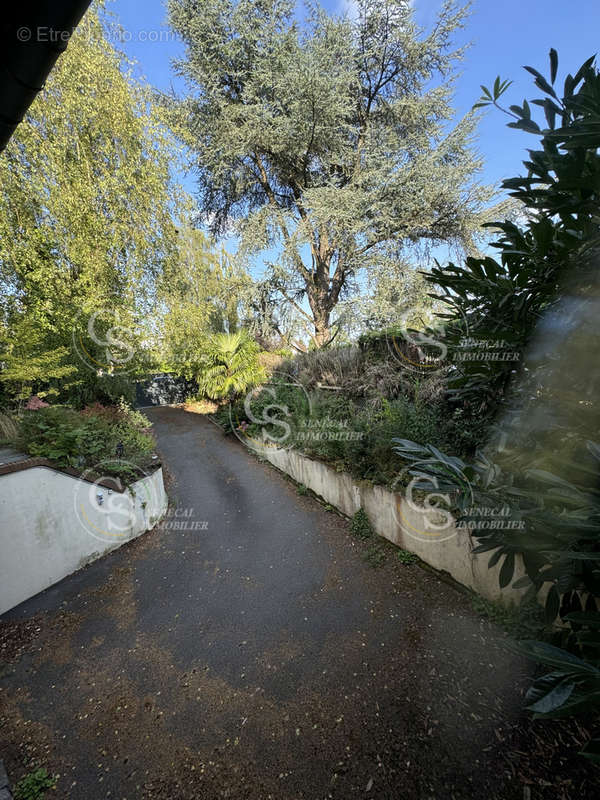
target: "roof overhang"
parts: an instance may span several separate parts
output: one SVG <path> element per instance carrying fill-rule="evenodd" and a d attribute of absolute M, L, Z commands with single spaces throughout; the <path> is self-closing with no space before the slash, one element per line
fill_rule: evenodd
<path fill-rule="evenodd" d="M 70 37 L 90 4 L 89 0 L 14 0 L 8 8 L 4 7 L 0 13 L 0 150 L 4 149 L 38 93 L 43 87 L 46 79 L 61 54 L 66 48 Z"/>

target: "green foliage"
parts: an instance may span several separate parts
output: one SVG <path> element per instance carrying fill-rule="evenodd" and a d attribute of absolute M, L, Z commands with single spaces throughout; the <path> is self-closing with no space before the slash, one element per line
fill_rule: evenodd
<path fill-rule="evenodd" d="M 245 314 L 246 298 L 251 289 L 251 278 L 241 269 L 235 268 L 224 249 L 217 251 L 209 239 L 200 231 L 184 227 L 179 232 L 177 242 L 177 257 L 167 264 L 158 282 L 158 296 L 161 312 L 156 354 L 162 370 L 191 378 L 197 376 L 203 352 L 211 335 L 220 332 L 236 332 L 240 323 L 240 315 Z"/>
<path fill-rule="evenodd" d="M 227 430 L 241 428 L 250 437 L 294 447 L 307 455 L 331 464 L 337 469 L 378 484 L 392 485 L 404 461 L 392 450 L 391 438 L 399 433 L 422 442 L 430 441 L 441 448 L 454 449 L 464 455 L 470 454 L 481 441 L 481 424 L 466 425 L 461 410 L 453 410 L 421 393 L 425 386 L 408 384 L 413 397 L 398 393 L 398 369 L 385 363 L 381 370 L 361 360 L 355 362 L 355 350 L 342 348 L 338 359 L 336 350 L 318 351 L 303 355 L 282 365 L 287 371 L 274 373 L 264 386 L 247 397 L 239 397 L 218 412 L 217 417 Z M 389 399 L 378 397 L 386 383 L 395 397 Z M 341 391 L 319 388 L 323 377 Z"/>
<path fill-rule="evenodd" d="M 436 267 L 425 277 L 441 291 L 436 298 L 446 304 L 448 312 L 439 316 L 448 321 L 443 342 L 449 349 L 455 368 L 449 382 L 457 398 L 492 412 L 497 409 L 518 366 L 518 362 L 498 360 L 460 361 L 463 339 L 470 337 L 480 340 L 505 342 L 503 350 L 521 356 L 541 316 L 557 299 L 562 279 L 587 269 L 582 252 L 598 239 L 600 199 L 600 158 L 598 154 L 600 115 L 600 75 L 593 65 L 594 58 L 588 59 L 574 75 L 567 75 L 560 98 L 555 85 L 558 60 L 553 49 L 550 54 L 551 74 L 548 81 L 535 69 L 527 67 L 545 96 L 519 106 L 511 105 L 508 113 L 514 118 L 509 126 L 541 136 L 539 149 L 530 150 L 526 176 L 507 179 L 501 185 L 529 211 L 524 228 L 507 221 L 492 224 L 502 233 L 493 246 L 499 250 L 499 258 L 468 258 L 464 266 Z M 497 79 L 492 91 L 484 89 L 487 101 L 495 104 L 510 84 Z M 543 108 L 547 127 L 542 128 L 532 117 L 532 106 Z"/>
<path fill-rule="evenodd" d="M 12 415 L 6 413 L 0 412 L 0 442 L 14 445 L 16 443 L 18 436 L 18 426 L 16 421 Z"/>
<path fill-rule="evenodd" d="M 296 489 L 297 494 L 301 496 L 305 496 L 309 495 L 310 491 L 304 484 L 299 484 Z"/>
<path fill-rule="evenodd" d="M 419 557 L 415 554 L 409 551 L 399 549 L 396 554 L 398 561 L 404 565 L 410 565 L 415 564 L 419 562 Z"/>
<path fill-rule="evenodd" d="M 406 258 L 398 258 L 382 264 L 374 271 L 367 271 L 365 284 L 360 294 L 340 303 L 340 318 L 344 328 L 353 339 L 363 335 L 365 331 L 381 331 L 386 328 L 403 326 L 419 330 L 433 323 L 435 312 L 441 310 L 440 303 L 433 300 L 430 287 L 423 273 Z"/>
<path fill-rule="evenodd" d="M 11 337 L 12 341 L 4 343 L 3 364 L 0 373 L 0 381 L 10 390 L 13 386 L 13 393 L 17 400 L 26 400 L 32 393 L 32 389 L 37 386 L 46 387 L 77 372 L 77 367 L 69 362 L 71 354 L 70 349 L 64 346 L 48 348 L 44 330 L 33 317 L 25 316 L 13 318 L 11 329 L 6 331 L 6 338 Z M 45 394 L 42 389 L 41 394 Z"/>
<path fill-rule="evenodd" d="M 368 546 L 363 555 L 363 560 L 370 566 L 374 568 L 378 568 L 384 565 L 387 559 L 387 549 L 385 543 L 375 538 Z"/>
<path fill-rule="evenodd" d="M 49 459 L 59 467 L 68 467 L 83 470 L 92 468 L 100 462 L 112 459 L 114 463 L 102 468 L 107 473 L 120 474 L 126 478 L 134 465 L 142 469 L 149 468 L 152 464 L 151 455 L 155 445 L 150 431 L 151 423 L 145 416 L 122 403 L 117 406 L 107 407 L 96 404 L 79 412 L 64 406 L 52 406 L 33 411 L 24 411 L 20 420 L 18 446 L 33 456 Z M 123 446 L 122 457 L 117 457 L 118 444 Z M 137 479 L 139 475 L 130 475 Z"/>
<path fill-rule="evenodd" d="M 473 532 L 478 541 L 474 553 L 491 553 L 489 567 L 501 563 L 499 582 L 501 587 L 528 588 L 524 602 L 513 620 L 496 619 L 506 626 L 509 620 L 512 634 L 540 635 L 542 608 L 536 616 L 529 613 L 542 587 L 547 586 L 544 622 L 550 626 L 559 617 L 563 625 L 550 634 L 552 643 L 526 642 L 519 645 L 520 651 L 554 670 L 536 679 L 528 695 L 532 711 L 543 716 L 563 716 L 600 709 L 600 616 L 597 602 L 600 597 L 600 576 L 597 568 L 600 552 L 598 521 L 600 517 L 600 489 L 575 484 L 543 470 L 529 469 L 525 474 L 504 470 L 481 452 L 471 465 L 431 447 L 397 439 L 397 452 L 409 463 L 415 463 L 414 475 L 428 475 L 437 492 L 449 494 L 453 499 L 458 522 L 477 522 L 471 507 L 509 508 L 509 520 L 522 523 L 522 529 L 479 530 L 474 524 Z M 517 554 L 522 554 L 526 576 L 513 583 Z M 600 468 L 600 445 L 589 445 L 593 454 Z M 587 755 L 594 759 L 598 738 Z M 532 622 L 535 629 L 526 630 Z M 470 488 L 465 491 L 465 478 Z"/>
<path fill-rule="evenodd" d="M 497 439 L 469 463 L 413 441 L 396 440 L 396 452 L 412 466 L 411 473 L 428 476 L 438 492 L 451 494 L 460 520 L 474 523 L 475 553 L 490 553 L 489 566 L 499 565 L 499 586 L 527 589 L 524 602 L 531 604 L 545 589 L 545 621 L 550 627 L 559 618 L 562 625 L 551 632 L 548 641 L 522 641 L 515 648 L 547 668 L 528 692 L 529 709 L 540 717 L 598 714 L 600 707 L 600 573 L 597 567 L 600 559 L 600 445 L 590 439 L 598 431 L 597 379 L 588 356 L 598 348 L 597 320 L 598 250 L 600 242 L 600 75 L 590 59 L 565 80 L 562 98 L 554 90 L 559 56 L 551 50 L 549 80 L 528 66 L 544 96 L 531 104 L 543 108 L 547 126 L 543 130 L 531 116 L 531 105 L 510 106 L 514 127 L 541 136 L 541 149 L 530 152 L 526 175 L 503 182 L 530 211 L 525 229 L 510 223 L 499 225 L 503 235 L 497 244 L 501 252 L 501 264 L 493 259 L 469 259 L 465 268 L 437 269 L 431 278 L 446 290 L 449 307 L 460 312 L 461 324 L 449 324 L 450 340 L 469 331 L 478 337 L 503 338 L 520 351 L 532 340 L 534 329 L 543 312 L 543 329 L 524 362 L 521 381 L 513 387 L 510 412 L 500 421 Z M 462 398 L 492 408 L 504 399 L 514 368 L 508 364 L 457 365 L 454 388 Z M 517 528 L 484 529 L 471 507 L 506 508 Z M 596 736 L 582 753 L 600 762 L 600 736 Z M 485 97 L 495 105 L 507 87 L 498 80 L 492 91 L 484 90 Z M 518 554 L 523 558 L 526 575 L 513 583 Z"/>
<path fill-rule="evenodd" d="M 288 437 L 295 437 L 296 431 L 300 430 L 310 415 L 310 404 L 307 396 L 298 385 L 293 382 L 287 374 L 277 372 L 272 375 L 251 393 L 244 397 L 238 397 L 232 400 L 229 406 L 222 406 L 216 417 L 227 430 L 241 426 L 245 427 L 249 435 L 256 438 L 263 438 L 263 433 L 274 441 L 282 434 L 281 421 L 290 428 Z M 271 408 L 274 413 L 268 413 Z"/>
<path fill-rule="evenodd" d="M 471 145 L 477 119 L 471 113 L 452 125 L 451 78 L 464 51 L 453 46 L 454 33 L 464 25 L 467 11 L 450 0 L 444 3 L 430 33 L 421 32 L 414 21 L 412 3 L 358 0 L 356 18 L 342 17 L 312 5 L 304 24 L 298 25 L 291 0 L 169 0 L 170 23 L 185 43 L 186 53 L 176 67 L 190 85 L 191 94 L 175 111 L 184 138 L 196 156 L 203 213 L 212 220 L 214 230 L 224 230 L 237 219 L 243 254 L 273 248 L 280 250 L 267 278 L 271 291 L 303 321 L 316 348 L 329 344 L 336 333 L 335 309 L 339 301 L 357 290 L 360 271 L 374 274 L 398 261 L 398 249 L 415 241 L 449 241 L 471 247 L 474 232 L 480 227 L 491 192 L 474 181 L 481 164 Z"/>
<path fill-rule="evenodd" d="M 395 439 L 395 451 L 409 464 L 414 464 L 411 474 L 428 476 L 438 492 L 451 495 L 459 522 L 477 522 L 477 508 L 508 509 L 507 518 L 520 525 L 480 531 L 475 523 L 472 528 L 479 543 L 474 549 L 475 553 L 492 552 L 490 567 L 502 561 L 499 577 L 501 587 L 509 586 L 513 582 L 517 552 L 523 555 L 527 577 L 515 583 L 515 587 L 528 588 L 527 600 L 535 598 L 544 584 L 550 584 L 546 602 L 546 618 L 549 625 L 559 616 L 568 621 L 570 613 L 584 610 L 581 597 L 585 597 L 585 611 L 595 613 L 596 609 L 594 598 L 600 596 L 600 583 L 595 563 L 598 559 L 598 529 L 595 521 L 600 517 L 600 490 L 581 486 L 541 470 L 529 469 L 523 474 L 503 469 L 483 452 L 478 452 L 474 461 L 467 463 L 458 457 L 445 454 L 433 446 Z M 600 466 L 600 449 L 596 444 L 591 449 Z M 576 645 L 576 636 L 570 643 Z"/>
<path fill-rule="evenodd" d="M 171 217 L 180 210 L 179 191 L 173 184 L 171 172 L 179 155 L 159 110 L 154 106 L 147 90 L 133 79 L 130 66 L 106 38 L 97 12 L 89 9 L 0 160 L 0 385 L 5 401 L 14 404 L 34 393 L 81 405 L 94 400 L 116 401 L 121 394 L 131 395 L 125 379 L 114 374 L 110 359 L 117 354 L 107 334 L 112 327 L 115 339 L 125 339 L 132 356 L 126 372 L 133 375 L 146 370 L 145 343 L 149 340 L 150 310 L 156 299 L 156 279 L 175 256 L 176 231 Z M 99 312 L 96 342 L 86 330 L 93 312 Z M 79 356 L 73 343 L 83 336 L 89 367 Z"/>
<path fill-rule="evenodd" d="M 597 719 L 600 708 L 600 661 L 597 656 L 600 649 L 600 634 L 597 614 L 593 619 L 587 618 L 581 627 L 579 637 L 587 653 L 586 657 L 580 658 L 565 650 L 545 642 L 535 641 L 520 641 L 516 651 L 524 654 L 550 670 L 536 680 L 527 693 L 528 708 L 536 717 L 555 718 L 577 715 L 589 716 L 591 720 Z M 594 737 L 583 750 L 582 755 L 600 764 L 600 737 Z"/>
<path fill-rule="evenodd" d="M 547 632 L 547 625 L 542 607 L 534 600 L 530 600 L 517 605 L 508 605 L 488 600 L 478 595 L 473 595 L 472 600 L 473 607 L 476 612 L 486 617 L 499 626 L 516 639 L 525 639 L 533 637 L 540 637 Z"/>
<path fill-rule="evenodd" d="M 505 80 L 501 80 L 500 76 L 497 76 L 491 90 L 482 85 L 482 95 L 478 102 L 473 107 L 473 109 L 485 107 L 492 104 L 498 107 L 498 101 L 500 98 L 508 89 L 512 85 L 513 81 Z M 556 51 L 551 50 L 551 54 Z"/>
<path fill-rule="evenodd" d="M 371 538 L 374 533 L 369 519 L 365 511 L 361 508 L 353 515 L 351 522 L 351 531 L 353 535 L 360 539 L 365 540 Z"/>
<path fill-rule="evenodd" d="M 47 791 L 56 788 L 56 777 L 50 775 L 45 768 L 39 768 L 30 772 L 17 783 L 14 790 L 14 794 L 15 800 L 42 800 L 45 796 Z"/>
<path fill-rule="evenodd" d="M 245 331 L 230 334 L 222 333 L 212 335 L 206 343 L 197 377 L 200 393 L 214 401 L 242 394 L 266 379 L 266 372 L 259 359 L 260 348 Z"/>

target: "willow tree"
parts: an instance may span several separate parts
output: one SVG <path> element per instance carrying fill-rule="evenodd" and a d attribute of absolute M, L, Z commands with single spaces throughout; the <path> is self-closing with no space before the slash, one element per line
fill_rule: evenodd
<path fill-rule="evenodd" d="M 73 347 L 74 328 L 84 327 L 91 314 L 105 308 L 108 320 L 99 320 L 99 326 L 117 323 L 141 335 L 128 343 L 136 357 L 143 351 L 141 327 L 153 302 L 156 281 L 175 254 L 176 234 L 171 215 L 177 210 L 177 193 L 171 174 L 178 150 L 146 88 L 133 79 L 129 65 L 106 38 L 100 17 L 90 9 L 0 160 L 0 346 L 0 377 L 10 396 L 22 391 L 52 390 L 84 400 L 96 394 L 99 376 L 81 362 Z M 114 380 L 102 379 L 103 392 L 119 394 L 124 388 Z M 86 348 L 95 348 L 95 342 L 87 338 Z"/>
<path fill-rule="evenodd" d="M 489 193 L 474 180 L 481 164 L 471 146 L 476 122 L 472 114 L 453 122 L 452 100 L 454 71 L 463 51 L 453 47 L 454 34 L 465 22 L 466 10 L 446 1 L 431 33 L 423 32 L 414 22 L 411 3 L 400 0 L 358 0 L 356 19 L 334 16 L 311 4 L 305 23 L 296 22 L 292 0 L 169 0 L 170 22 L 185 44 L 187 53 L 175 66 L 189 85 L 189 96 L 180 104 L 181 123 L 198 163 L 201 212 L 217 232 L 237 221 L 243 252 L 277 249 L 277 258 L 270 264 L 272 283 L 309 323 L 315 343 L 321 347 L 331 339 L 337 302 L 356 288 L 360 270 L 371 270 L 392 259 L 410 241 L 469 243 Z"/>
<path fill-rule="evenodd" d="M 177 239 L 177 254 L 164 271 L 157 285 L 156 346 L 157 359 L 164 370 L 182 374 L 189 378 L 197 376 L 202 358 L 212 336 L 219 333 L 234 333 L 243 325 L 247 304 L 247 298 L 252 292 L 252 280 L 248 274 L 235 268 L 228 253 L 222 248 L 218 250 L 202 231 L 184 226 L 179 231 Z"/>

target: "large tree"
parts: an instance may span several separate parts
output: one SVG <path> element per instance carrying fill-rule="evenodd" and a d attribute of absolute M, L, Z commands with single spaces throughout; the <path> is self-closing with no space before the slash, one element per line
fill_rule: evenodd
<path fill-rule="evenodd" d="M 244 320 L 253 286 L 250 275 L 233 267 L 230 257 L 223 248 L 217 249 L 202 231 L 183 226 L 178 233 L 176 258 L 172 259 L 157 284 L 157 310 L 155 331 L 157 360 L 162 369 L 192 377 L 197 376 L 204 352 L 214 334 L 237 332 Z"/>
<path fill-rule="evenodd" d="M 117 323 L 134 335 L 126 343 L 137 362 L 143 350 L 143 324 L 154 301 L 156 280 L 176 254 L 176 232 L 172 217 L 177 209 L 177 190 L 171 177 L 178 147 L 144 86 L 133 79 L 129 65 L 106 38 L 97 10 L 89 10 L 69 45 L 0 160 L 0 377 L 9 398 L 31 391 L 58 391 L 63 398 L 86 400 L 98 393 L 98 382 L 107 394 L 122 392 L 122 384 L 90 368 L 76 355 L 72 337 L 99 309 L 106 309 L 106 319 L 97 319 L 100 340 L 105 326 Z M 91 356 L 101 364 L 108 348 L 100 345 Z M 88 337 L 85 344 L 88 351 L 97 344 Z"/>
<path fill-rule="evenodd" d="M 463 25 L 467 11 L 446 0 L 431 33 L 422 32 L 413 21 L 412 4 L 403 0 L 358 0 L 356 19 L 332 16 L 311 4 L 304 24 L 297 23 L 292 0 L 169 0 L 170 22 L 186 44 L 186 55 L 175 67 L 189 84 L 190 94 L 178 107 L 182 129 L 197 159 L 202 215 L 219 232 L 237 219 L 243 253 L 278 247 L 278 258 L 270 266 L 272 284 L 309 324 L 314 341 L 319 347 L 331 340 L 335 323 L 333 312 L 339 300 L 356 288 L 360 272 L 393 260 L 407 243 L 418 241 L 459 243 L 469 248 L 490 194 L 474 181 L 481 163 L 471 147 L 476 120 L 471 114 L 453 124 L 451 105 L 454 71 L 463 51 L 452 47 L 453 34 Z"/>

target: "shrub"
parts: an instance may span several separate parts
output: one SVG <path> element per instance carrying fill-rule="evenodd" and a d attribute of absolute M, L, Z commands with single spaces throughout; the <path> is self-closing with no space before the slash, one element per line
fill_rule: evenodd
<path fill-rule="evenodd" d="M 384 542 L 380 542 L 375 540 L 369 546 L 366 550 L 363 556 L 363 560 L 373 568 L 378 568 L 384 565 L 387 559 L 387 550 Z"/>
<path fill-rule="evenodd" d="M 411 565 L 419 562 L 419 557 L 415 554 L 409 551 L 400 548 L 397 552 L 397 557 L 398 561 L 404 565 Z"/>
<path fill-rule="evenodd" d="M 530 105 L 512 106 L 513 126 L 541 136 L 541 149 L 529 152 L 528 175 L 503 182 L 531 211 L 523 230 L 511 223 L 501 223 L 502 237 L 497 243 L 502 259 L 468 259 L 465 267 L 438 268 L 430 278 L 444 288 L 448 305 L 474 324 L 477 335 L 509 340 L 514 347 L 523 348 L 532 338 L 537 319 L 546 311 L 545 348 L 533 348 L 514 393 L 513 414 L 508 414 L 500 432 L 509 445 L 492 453 L 481 452 L 470 464 L 413 441 L 397 440 L 397 453 L 415 465 L 414 474 L 429 474 L 440 493 L 460 489 L 459 476 L 469 480 L 472 492 L 454 491 L 458 514 L 470 522 L 467 506 L 508 507 L 511 519 L 523 525 L 518 529 L 473 530 L 478 542 L 475 552 L 490 553 L 489 566 L 500 564 L 499 581 L 503 587 L 513 582 L 517 554 L 522 554 L 526 575 L 512 585 L 527 589 L 526 602 L 531 602 L 546 588 L 545 621 L 551 626 L 558 617 L 563 624 L 551 633 L 549 641 L 522 640 L 514 647 L 546 668 L 527 693 L 528 707 L 535 715 L 549 718 L 600 712 L 600 574 L 598 567 L 600 556 L 600 444 L 591 440 L 598 430 L 597 376 L 588 356 L 597 349 L 597 308 L 589 303 L 598 293 L 597 260 L 600 237 L 600 75 L 590 58 L 574 76 L 567 75 L 561 99 L 554 88 L 558 61 L 556 51 L 550 51 L 550 80 L 528 67 L 545 96 L 532 102 L 543 108 L 548 126 L 543 132 L 531 116 Z M 481 408 L 495 408 L 505 396 L 515 368 L 505 363 L 492 361 L 461 366 L 453 379 L 456 391 Z M 600 730 L 582 753 L 600 763 Z M 492 93 L 484 88 L 484 103 L 497 103 L 506 86 L 497 80 Z M 567 284 L 570 297 L 548 315 Z"/>
<path fill-rule="evenodd" d="M 29 399 L 25 407 L 28 410 L 37 410 L 41 408 L 48 407 L 49 403 L 46 402 L 36 395 L 32 395 Z"/>
<path fill-rule="evenodd" d="M 600 75 L 593 66 L 594 58 L 588 59 L 574 75 L 567 75 L 561 99 L 554 87 L 558 60 L 555 51 L 551 51 L 551 73 L 549 82 L 534 68 L 526 67 L 545 96 L 531 102 L 543 109 L 548 127 L 542 130 L 531 116 L 531 107 L 525 100 L 522 106 L 512 105 L 509 113 L 514 119 L 508 125 L 540 136 L 540 149 L 529 151 L 529 160 L 524 163 L 528 176 L 506 179 L 502 185 L 528 209 L 526 226 L 521 227 L 509 221 L 492 223 L 502 233 L 494 245 L 500 257 L 468 258 L 463 266 L 452 264 L 432 270 L 425 278 L 442 293 L 435 296 L 448 307 L 445 343 L 457 353 L 465 336 L 492 341 L 504 340 L 511 351 L 522 352 L 529 342 L 542 313 L 556 301 L 565 277 L 586 270 L 585 263 L 579 256 L 583 245 L 598 242 L 600 227 L 598 212 L 600 205 L 600 158 L 598 154 L 600 115 Z M 514 362 L 499 360 L 459 361 L 455 365 L 450 382 L 456 396 L 492 413 L 499 406 L 516 371 Z M 496 104 L 508 85 L 497 79 L 492 93 L 486 89 L 479 105 Z"/>
<path fill-rule="evenodd" d="M 353 535 L 360 539 L 366 540 L 373 535 L 373 530 L 369 519 L 364 509 L 360 508 L 353 516 L 351 522 L 351 531 Z"/>
<path fill-rule="evenodd" d="M 241 394 L 265 380 L 266 370 L 259 361 L 260 347 L 245 331 L 231 334 L 221 333 L 213 335 L 208 341 L 206 350 L 202 358 L 202 362 L 198 378 L 200 393 L 210 399 L 218 400 Z"/>
<path fill-rule="evenodd" d="M 216 416 L 227 430 L 242 428 L 248 436 L 261 439 L 264 435 L 270 437 L 276 443 L 285 432 L 283 424 L 288 426 L 293 442 L 297 439 L 298 433 L 304 426 L 310 415 L 310 406 L 309 399 L 305 391 L 285 374 L 278 373 L 254 389 L 249 395 L 233 397 L 228 405 L 223 405 Z"/>
<path fill-rule="evenodd" d="M 217 418 L 229 433 L 236 428 L 255 440 L 269 435 L 275 443 L 283 433 L 282 423 L 288 426 L 289 432 L 284 444 L 351 474 L 357 478 L 385 485 L 392 484 L 404 462 L 394 451 L 391 440 L 396 434 L 422 442 L 431 442 L 442 448 L 455 450 L 466 455 L 478 444 L 477 437 L 483 434 L 480 427 L 466 424 L 459 411 L 453 413 L 441 403 L 427 403 L 401 395 L 394 399 L 380 399 L 377 404 L 346 397 L 346 393 L 315 389 L 308 393 L 283 374 L 275 374 L 265 387 L 254 392 L 247 410 L 241 397 L 218 410 Z"/>
<path fill-rule="evenodd" d="M 13 415 L 2 412 L 0 412 L 0 442 L 12 445 L 16 444 L 18 437 L 18 425 Z"/>
<path fill-rule="evenodd" d="M 351 346 L 316 350 L 305 353 L 298 354 L 281 365 L 281 371 L 293 374 L 302 385 L 308 390 L 318 389 L 323 385 L 331 387 L 346 388 L 354 380 L 358 380 L 364 371 L 365 361 L 359 349 Z"/>
<path fill-rule="evenodd" d="M 52 406 L 34 411 L 25 411 L 20 420 L 18 445 L 30 455 L 49 459 L 59 467 L 86 469 L 92 468 L 101 461 L 112 460 L 111 464 L 102 467 L 105 472 L 127 476 L 131 471 L 130 463 L 144 470 L 152 465 L 151 455 L 154 448 L 154 439 L 150 433 L 151 423 L 145 416 L 122 403 L 117 406 L 103 406 L 96 403 L 80 412 L 64 406 Z"/>

